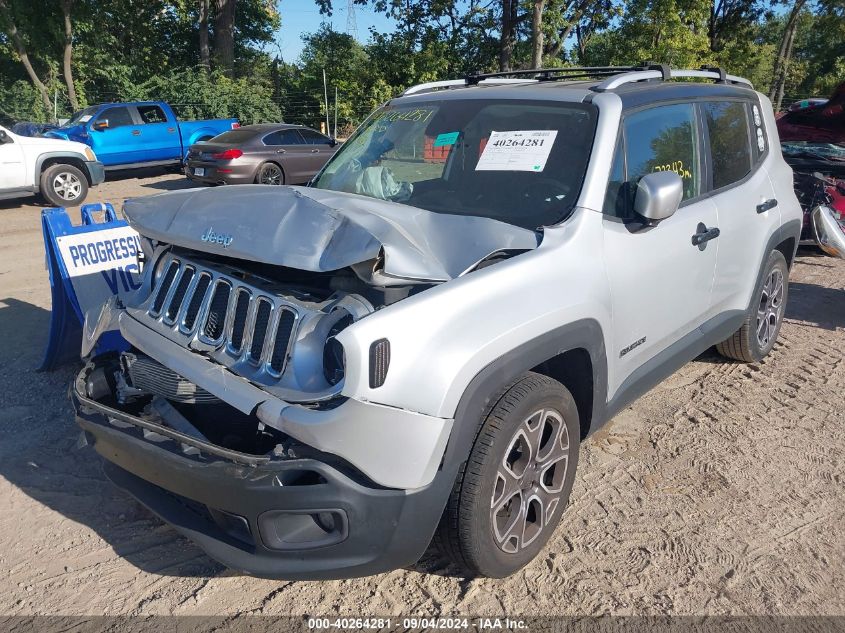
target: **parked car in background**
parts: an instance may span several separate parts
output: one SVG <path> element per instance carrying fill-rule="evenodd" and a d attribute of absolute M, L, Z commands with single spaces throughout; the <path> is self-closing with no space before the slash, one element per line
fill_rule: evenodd
<path fill-rule="evenodd" d="M 21 136 L 0 125 L 0 199 L 18 198 L 39 194 L 49 203 L 56 206 L 76 206 L 85 200 L 89 188 L 104 181 L 104 167 L 90 148 L 80 143 L 63 140 Z"/>
<path fill-rule="evenodd" d="M 252 183 L 278 185 L 307 183 L 334 154 L 338 145 L 335 140 L 305 126 L 286 124 L 257 124 L 245 126 L 224 133 L 206 142 L 201 142 L 191 146 L 188 153 L 185 174 L 191 180 L 208 184 L 241 184 Z"/>
<path fill-rule="evenodd" d="M 829 99 L 797 109 L 792 108 L 776 120 L 784 158 L 793 169 L 795 190 L 804 212 L 804 218 L 801 238 L 802 244 L 815 244 L 828 254 L 845 258 L 845 82 L 837 88 Z"/>
<path fill-rule="evenodd" d="M 22 121 L 11 126 L 11 131 L 19 136 L 25 136 L 34 137 L 43 135 L 46 132 L 57 128 L 59 125 L 52 123 L 41 123 Z"/>
<path fill-rule="evenodd" d="M 237 119 L 218 119 L 194 121 L 179 121 L 170 106 L 163 102 L 151 101 L 147 102 L 117 103 L 94 105 L 76 112 L 67 123 L 44 134 L 45 136 L 82 142 L 92 148 L 108 170 L 153 166 L 180 165 L 190 145 L 199 141 L 209 139 L 225 131 L 239 127 Z"/>

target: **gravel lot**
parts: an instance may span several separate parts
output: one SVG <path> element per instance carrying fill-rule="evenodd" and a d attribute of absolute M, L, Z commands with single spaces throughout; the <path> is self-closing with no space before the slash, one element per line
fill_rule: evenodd
<path fill-rule="evenodd" d="M 331 582 L 274 582 L 239 576 L 222 568 L 107 482 L 100 471 L 100 458 L 89 448 L 76 448 L 80 433 L 73 421 L 66 390 L 76 367 L 36 374 L 47 338 L 50 298 L 40 227 L 40 207 L 31 200 L 0 202 L 0 430 L 0 615 L 205 614 L 429 615 L 434 614 L 845 614 L 845 493 L 842 456 L 845 449 L 845 262 L 803 250 L 792 272 L 791 295 L 779 346 L 761 366 L 726 363 L 709 351 L 618 416 L 584 446 L 572 502 L 547 550 L 520 574 L 502 581 L 457 579 L 435 561 L 371 578 Z M 150 172 L 113 179 L 92 192 L 91 199 L 113 201 L 188 186 L 181 175 Z"/>

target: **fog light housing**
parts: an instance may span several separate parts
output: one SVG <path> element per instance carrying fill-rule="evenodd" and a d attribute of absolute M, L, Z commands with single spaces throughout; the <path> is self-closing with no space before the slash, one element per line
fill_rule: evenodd
<path fill-rule="evenodd" d="M 268 548 L 276 550 L 299 550 L 333 545 L 343 541 L 349 536 L 348 520 L 345 511 L 338 509 L 328 509 L 289 511 L 274 510 L 263 513 L 258 518 L 258 525 L 262 541 Z"/>

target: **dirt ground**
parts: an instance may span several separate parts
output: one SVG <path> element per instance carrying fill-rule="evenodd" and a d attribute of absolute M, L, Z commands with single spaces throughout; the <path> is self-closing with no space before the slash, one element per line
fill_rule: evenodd
<path fill-rule="evenodd" d="M 462 580 L 430 561 L 426 573 L 407 569 L 369 578 L 331 582 L 274 582 L 237 575 L 221 567 L 106 481 L 93 449 L 76 447 L 80 433 L 73 421 L 66 390 L 76 367 L 37 374 L 48 333 L 50 298 L 40 227 L 40 207 L 31 201 L 0 203 L 0 597 L 0 615 L 297 614 L 323 615 L 542 614 L 845 614 L 845 492 L 842 457 L 845 447 L 845 262 L 803 250 L 793 270 L 787 317 L 776 351 L 761 365 L 726 364 L 710 351 L 681 370 L 586 441 L 569 509 L 546 550 L 522 572 L 506 580 Z M 108 182 L 94 191 L 89 199 L 113 201 L 187 186 L 182 176 L 152 172 Z"/>

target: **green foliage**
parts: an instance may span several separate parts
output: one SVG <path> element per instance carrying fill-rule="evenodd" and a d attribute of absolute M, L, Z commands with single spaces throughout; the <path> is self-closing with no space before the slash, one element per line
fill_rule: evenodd
<path fill-rule="evenodd" d="M 269 84 L 257 82 L 251 78 L 230 79 L 219 72 L 207 73 L 198 68 L 172 72 L 151 78 L 127 91 L 127 98 L 134 100 L 161 100 L 170 104 L 182 119 L 197 119 L 217 117 L 224 118 L 236 117 L 244 124 L 281 121 L 282 117 L 281 109 L 272 99 L 272 90 Z"/>

